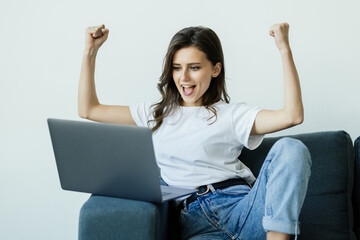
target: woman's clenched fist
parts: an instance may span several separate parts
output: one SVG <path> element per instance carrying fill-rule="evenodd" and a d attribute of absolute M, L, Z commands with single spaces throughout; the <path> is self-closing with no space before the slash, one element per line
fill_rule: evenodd
<path fill-rule="evenodd" d="M 289 31 L 289 24 L 287 23 L 283 23 L 279 24 L 275 24 L 273 25 L 269 28 L 269 32 L 272 37 L 274 37 L 276 44 L 279 50 L 282 50 L 290 48 L 289 43 L 288 33 Z"/>
<path fill-rule="evenodd" d="M 98 50 L 107 39 L 108 38 L 109 30 L 110 29 L 106 29 L 104 24 L 97 26 L 93 26 L 89 27 L 86 29 L 85 40 L 85 48 L 88 49 Z"/>

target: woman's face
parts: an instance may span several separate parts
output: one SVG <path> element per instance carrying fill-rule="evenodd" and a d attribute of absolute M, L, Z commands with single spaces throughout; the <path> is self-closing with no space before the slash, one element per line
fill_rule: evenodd
<path fill-rule="evenodd" d="M 206 58 L 206 54 L 195 47 L 191 46 L 189 47 L 183 48 L 175 52 L 173 59 L 173 78 L 177 88 L 182 97 L 182 106 L 202 106 L 202 97 L 209 87 L 211 81 L 213 77 L 217 77 L 221 70 L 221 64 L 220 62 L 213 66 L 211 62 Z"/>

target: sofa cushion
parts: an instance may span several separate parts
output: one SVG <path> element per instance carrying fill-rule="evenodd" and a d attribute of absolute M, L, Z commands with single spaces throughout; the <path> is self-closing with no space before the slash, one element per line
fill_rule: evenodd
<path fill-rule="evenodd" d="M 301 234 L 299 239 L 313 240 L 325 239 L 330 240 L 355 239 L 355 235 L 353 229 L 353 211 L 351 199 L 353 189 L 354 175 L 354 151 L 351 139 L 347 133 L 342 131 L 335 132 L 324 132 L 304 134 L 289 136 L 300 140 L 309 148 L 312 158 L 311 176 L 309 182 L 308 189 L 304 204 L 300 215 L 301 229 Z M 250 168 L 256 176 L 257 176 L 264 160 L 271 147 L 280 137 L 274 138 L 266 138 L 258 148 L 252 151 L 244 150 L 239 159 Z"/>
<path fill-rule="evenodd" d="M 157 205 L 152 203 L 133 200 L 92 195 L 82 207 L 80 212 L 79 227 L 79 240 L 113 239 L 121 240 L 122 239 L 136 239 L 149 240 L 162 239 L 165 237 L 167 204 Z"/>

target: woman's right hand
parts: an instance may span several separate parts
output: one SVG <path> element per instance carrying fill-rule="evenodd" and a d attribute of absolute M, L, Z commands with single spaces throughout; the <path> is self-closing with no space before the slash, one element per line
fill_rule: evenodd
<path fill-rule="evenodd" d="M 86 29 L 85 40 L 85 49 L 97 51 L 107 39 L 108 38 L 109 30 L 110 29 L 106 29 L 104 24 L 101 24 L 103 25 L 89 27 Z"/>

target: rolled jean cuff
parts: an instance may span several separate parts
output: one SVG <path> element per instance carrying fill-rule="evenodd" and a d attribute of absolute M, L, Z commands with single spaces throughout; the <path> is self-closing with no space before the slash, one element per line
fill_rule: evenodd
<path fill-rule="evenodd" d="M 290 234 L 293 235 L 299 235 L 300 233 L 300 222 L 292 222 L 280 221 L 272 219 L 268 217 L 263 217 L 262 223 L 265 231 L 272 231 Z"/>

